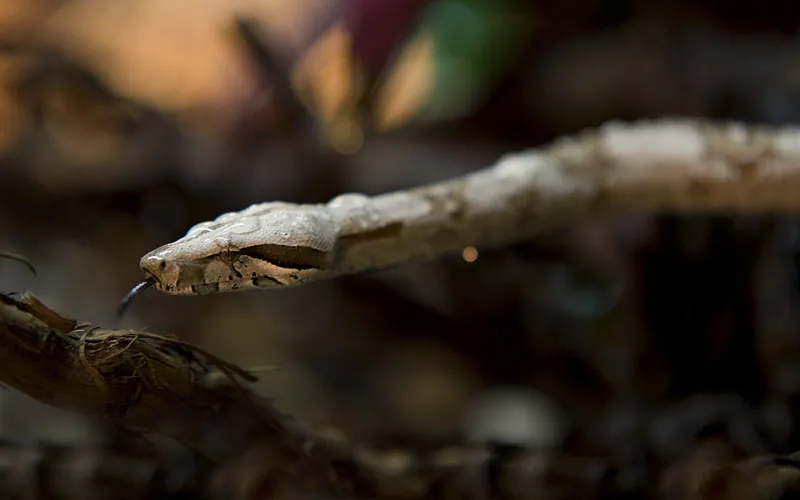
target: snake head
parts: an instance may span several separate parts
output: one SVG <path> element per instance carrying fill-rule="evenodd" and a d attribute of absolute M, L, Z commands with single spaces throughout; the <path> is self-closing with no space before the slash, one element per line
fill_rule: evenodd
<path fill-rule="evenodd" d="M 183 238 L 153 250 L 141 258 L 140 267 L 156 289 L 166 293 L 178 295 L 194 295 L 259 288 L 272 288 L 295 284 L 310 278 L 316 270 L 327 268 L 331 263 L 339 230 L 325 207 L 317 205 L 302 205 L 274 202 L 252 206 L 240 212 L 224 214 L 213 221 L 201 223 L 191 228 Z"/>

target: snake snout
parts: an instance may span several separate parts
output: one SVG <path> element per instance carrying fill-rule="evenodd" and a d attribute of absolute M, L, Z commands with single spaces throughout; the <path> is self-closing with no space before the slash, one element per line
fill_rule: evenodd
<path fill-rule="evenodd" d="M 177 265 L 158 255 L 148 255 L 141 259 L 140 266 L 142 270 L 148 279 L 152 280 L 157 288 L 171 284 L 176 280 L 178 272 Z"/>

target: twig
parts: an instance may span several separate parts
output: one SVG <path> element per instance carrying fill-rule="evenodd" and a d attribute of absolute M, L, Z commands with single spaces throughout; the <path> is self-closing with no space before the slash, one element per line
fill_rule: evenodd
<path fill-rule="evenodd" d="M 289 432 L 277 411 L 241 384 L 256 379 L 243 370 L 185 342 L 147 332 L 124 330 L 111 330 L 83 325 L 63 317 L 27 293 L 18 299 L 0 293 L 0 381 L 52 406 L 107 418 L 127 428 L 165 435 L 188 445 L 219 465 L 219 473 L 210 480 L 218 498 L 250 498 L 250 489 L 264 481 L 264 470 L 269 472 L 268 481 L 283 488 L 327 492 L 334 491 L 328 472 L 303 451 L 304 438 Z M 242 482 L 238 474 L 242 460 L 250 459 L 254 453 L 260 457 L 260 474 Z"/>
<path fill-rule="evenodd" d="M 494 247 L 521 241 L 590 216 L 609 216 L 626 212 L 795 212 L 800 210 L 800 128 L 749 127 L 742 124 L 718 124 L 689 120 L 664 121 L 629 124 L 611 123 L 577 137 L 561 139 L 544 148 L 508 155 L 493 167 L 441 183 L 377 196 L 342 195 L 321 206 L 271 202 L 220 216 L 217 220 L 196 225 L 185 237 L 145 255 L 140 263 L 160 291 L 176 294 L 200 294 L 288 286 L 404 264 L 409 261 L 431 259 L 469 246 Z"/>

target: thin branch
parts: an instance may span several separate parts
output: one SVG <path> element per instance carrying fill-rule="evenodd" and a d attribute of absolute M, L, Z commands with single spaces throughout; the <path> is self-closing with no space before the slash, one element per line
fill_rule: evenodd
<path fill-rule="evenodd" d="M 187 445 L 221 467 L 213 480 L 221 498 L 249 498 L 245 491 L 263 480 L 263 470 L 269 471 L 269 480 L 280 487 L 332 491 L 329 474 L 303 451 L 304 437 L 292 434 L 283 423 L 284 418 L 265 401 L 254 394 L 243 384 L 256 379 L 249 373 L 199 348 L 175 339 L 147 332 L 127 330 L 111 330 L 79 324 L 48 308 L 27 292 L 19 299 L 0 294 L 0 381 L 46 404 L 84 414 L 105 417 L 126 428 L 165 435 Z M 249 477 L 250 482 L 242 483 L 237 475 L 244 457 L 252 458 L 254 453 L 260 457 L 261 475 Z M 234 490 L 243 494 L 230 496 Z"/>
<path fill-rule="evenodd" d="M 253 206 L 236 213 L 222 215 L 215 221 L 198 224 L 185 237 L 143 256 L 141 264 L 159 290 L 175 294 L 199 294 L 288 286 L 399 265 L 410 261 L 432 259 L 468 246 L 495 247 L 521 241 L 590 216 L 609 216 L 626 212 L 795 212 L 800 210 L 800 128 L 751 127 L 740 124 L 716 124 L 692 120 L 666 120 L 631 124 L 610 123 L 597 130 L 557 141 L 545 147 L 507 156 L 490 168 L 433 185 L 376 196 L 342 195 L 321 206 L 270 202 Z"/>

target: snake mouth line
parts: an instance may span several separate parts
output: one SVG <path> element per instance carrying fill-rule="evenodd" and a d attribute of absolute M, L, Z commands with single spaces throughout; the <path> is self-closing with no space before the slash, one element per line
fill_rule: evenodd
<path fill-rule="evenodd" d="M 229 291 L 246 290 L 255 288 L 259 289 L 284 287 L 286 285 L 277 279 L 266 275 L 261 275 L 257 276 L 239 278 L 228 280 L 224 280 L 217 282 L 207 282 L 200 284 L 196 284 L 185 288 L 186 291 L 191 290 L 191 294 L 202 295 L 206 295 L 213 294 L 224 291 Z"/>

